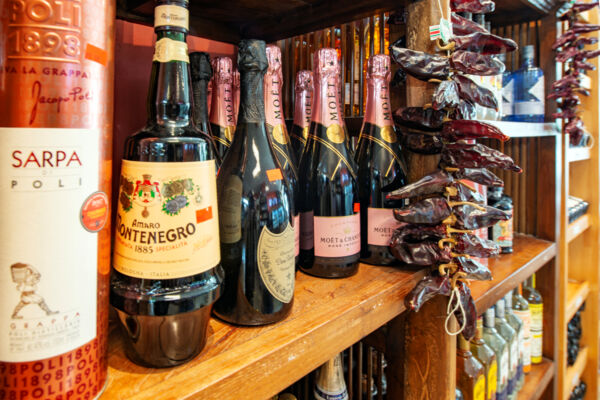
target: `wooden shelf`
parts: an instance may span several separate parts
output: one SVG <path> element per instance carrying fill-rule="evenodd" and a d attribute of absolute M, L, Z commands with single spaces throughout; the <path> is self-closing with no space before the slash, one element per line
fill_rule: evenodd
<path fill-rule="evenodd" d="M 365 18 L 378 13 L 400 9 L 408 2 L 401 0 L 365 0 L 341 3 L 333 0 L 297 0 L 289 1 L 267 0 L 234 0 L 227 2 L 190 1 L 190 32 L 194 35 L 210 39 L 237 44 L 241 38 L 256 38 L 271 42 Z M 494 22 L 508 19 L 512 23 L 531 20 L 549 12 L 556 0 L 503 0 L 496 3 L 496 12 L 492 14 Z M 117 18 L 149 25 L 153 24 L 153 12 L 154 2 L 149 0 L 119 0 L 117 4 Z M 523 17 L 517 21 L 515 15 Z"/>
<path fill-rule="evenodd" d="M 113 325 L 109 340 L 109 382 L 103 398 L 114 400 L 119 399 L 135 400 L 144 399 L 203 399 L 228 399 L 234 393 L 240 393 L 240 388 L 253 399 L 266 399 L 288 386 L 343 350 L 361 339 L 404 311 L 404 297 L 424 275 L 424 271 L 401 270 L 397 268 L 361 265 L 358 274 L 350 278 L 330 280 L 311 277 L 299 272 L 297 276 L 294 305 L 291 315 L 279 323 L 262 327 L 236 327 L 212 318 L 209 327 L 209 338 L 205 349 L 197 358 L 179 367 L 168 369 L 153 369 L 136 366 L 125 357 L 120 338 L 120 333 Z"/>
<path fill-rule="evenodd" d="M 538 400 L 543 394 L 545 389 L 551 381 L 555 373 L 555 367 L 554 362 L 548 359 L 544 358 L 540 364 L 534 365 L 529 373 L 525 375 L 525 381 L 523 387 L 519 392 L 516 400 Z"/>
<path fill-rule="evenodd" d="M 585 368 L 587 363 L 588 351 L 588 347 L 584 347 L 580 349 L 577 359 L 574 364 L 567 368 L 566 377 L 565 393 L 563 393 L 563 399 L 568 399 L 570 394 L 575 386 L 577 385 Z"/>
<path fill-rule="evenodd" d="M 482 121 L 497 127 L 506 135 L 512 138 L 539 137 L 555 136 L 559 134 L 560 132 L 556 123 L 538 123 L 522 122 L 500 121 Z"/>
<path fill-rule="evenodd" d="M 492 281 L 473 281 L 471 285 L 471 292 L 476 304 L 478 314 L 482 314 L 486 309 L 493 305 L 509 291 L 513 289 L 553 258 L 556 254 L 556 244 L 529 236 L 516 234 L 514 239 L 513 254 L 503 254 L 494 259 L 490 259 L 488 264 L 494 278 Z"/>
<path fill-rule="evenodd" d="M 590 290 L 588 281 L 579 282 L 573 281 L 569 281 L 567 285 L 567 293 L 566 316 L 566 322 L 570 321 L 577 311 L 581 306 L 586 299 Z"/>
<path fill-rule="evenodd" d="M 586 230 L 590 227 L 591 221 L 590 217 L 587 213 L 568 225 L 567 232 L 567 242 L 570 242 L 576 238 Z"/>
<path fill-rule="evenodd" d="M 570 148 L 569 148 L 567 153 L 568 157 L 568 161 L 571 162 L 581 161 L 590 159 L 590 152 L 591 148 L 589 147 L 572 147 Z"/>

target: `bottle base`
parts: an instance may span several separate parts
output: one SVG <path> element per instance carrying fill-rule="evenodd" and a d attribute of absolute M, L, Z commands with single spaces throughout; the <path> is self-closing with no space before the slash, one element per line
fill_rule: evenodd
<path fill-rule="evenodd" d="M 395 266 L 400 264 L 399 260 L 394 257 L 390 251 L 388 246 L 382 246 L 368 245 L 367 250 L 361 254 L 360 262 L 371 265 L 380 266 Z"/>
<path fill-rule="evenodd" d="M 234 325 L 245 326 L 260 326 L 272 324 L 279 322 L 286 318 L 290 314 L 293 303 L 293 298 L 289 305 L 276 313 L 270 314 L 262 314 L 258 316 L 250 312 L 226 313 L 220 310 L 216 306 L 213 310 L 213 314 L 224 322 Z"/>
<path fill-rule="evenodd" d="M 116 308 L 121 328 L 124 334 L 125 351 L 128 358 L 136 364 L 154 368 L 160 368 L 171 367 L 185 363 L 199 354 L 204 347 L 207 339 L 206 334 L 212 305 L 189 312 L 164 316 L 130 315 Z"/>
<path fill-rule="evenodd" d="M 314 257 L 314 262 L 311 264 L 306 262 L 306 265 L 312 265 L 308 268 L 301 265 L 302 272 L 314 276 L 322 278 L 344 278 L 352 276 L 358 272 L 359 264 L 359 258 L 360 254 L 356 254 L 348 257 L 338 258 Z"/>

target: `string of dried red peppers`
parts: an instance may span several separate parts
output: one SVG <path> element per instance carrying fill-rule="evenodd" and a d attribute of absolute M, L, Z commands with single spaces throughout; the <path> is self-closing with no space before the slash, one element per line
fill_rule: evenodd
<path fill-rule="evenodd" d="M 494 242 L 482 239 L 473 234 L 474 230 L 491 227 L 499 221 L 510 219 L 510 214 L 484 204 L 484 200 L 464 179 L 487 186 L 503 186 L 503 182 L 486 168 L 500 168 L 517 172 L 522 171 L 511 158 L 498 151 L 481 144 L 473 143 L 475 139 L 487 138 L 505 141 L 509 138 L 497 128 L 484 122 L 473 120 L 475 104 L 497 109 L 499 105 L 492 93 L 462 74 L 491 75 L 504 72 L 504 64 L 489 55 L 516 50 L 517 46 L 513 41 L 490 34 L 482 27 L 453 13 L 452 20 L 455 37 L 446 45 L 437 45 L 446 55 L 432 54 L 406 49 L 395 45 L 391 47 L 392 56 L 405 73 L 418 79 L 438 83 L 431 104 L 424 107 L 410 107 L 397 110 L 394 114 L 394 119 L 403 144 L 408 150 L 422 154 L 441 154 L 440 168 L 416 182 L 387 194 L 388 199 L 410 199 L 410 204 L 393 212 L 400 225 L 393 234 L 390 247 L 393 254 L 406 265 L 431 266 L 431 271 L 412 291 L 406 298 L 407 307 L 417 312 L 426 301 L 437 295 L 449 296 L 454 304 L 450 304 L 467 340 L 475 335 L 477 312 L 467 284 L 467 280 L 490 280 L 492 276 L 489 269 L 472 257 L 486 258 L 498 255 L 501 249 Z M 494 10 L 494 2 L 489 0 L 452 0 L 453 11 L 482 13 Z"/>
<path fill-rule="evenodd" d="M 588 144 L 591 136 L 585 129 L 583 122 L 578 115 L 577 106 L 581 103 L 578 94 L 589 96 L 589 91 L 582 87 L 581 76 L 585 70 L 594 70 L 595 66 L 585 61 L 600 56 L 600 50 L 590 51 L 584 50 L 584 46 L 598 43 L 598 37 L 580 37 L 581 34 L 593 32 L 600 30 L 600 25 L 589 24 L 579 21 L 578 14 L 599 6 L 599 1 L 586 3 L 576 2 L 565 12 L 558 19 L 567 22 L 568 28 L 555 42 L 552 47 L 557 52 L 556 61 L 567 63 L 568 69 L 563 77 L 552 85 L 552 91 L 547 98 L 557 100 L 560 112 L 554 113 L 553 117 L 565 120 L 564 131 L 568 135 L 571 146 L 583 146 Z"/>

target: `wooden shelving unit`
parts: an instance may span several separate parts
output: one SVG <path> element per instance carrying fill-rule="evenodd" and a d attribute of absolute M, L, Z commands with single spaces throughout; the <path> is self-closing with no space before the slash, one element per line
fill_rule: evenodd
<path fill-rule="evenodd" d="M 583 303 L 586 300 L 590 290 L 589 285 L 587 281 L 581 282 L 569 281 L 567 285 L 567 291 L 566 316 L 567 322 L 572 318 Z"/>
<path fill-rule="evenodd" d="M 574 221 L 568 225 L 567 230 L 567 242 L 570 242 L 576 238 L 584 232 L 590 227 L 591 223 L 591 219 L 590 215 L 586 214 Z"/>
<path fill-rule="evenodd" d="M 531 371 L 525 377 L 524 385 L 518 395 L 517 400 L 538 400 L 542 395 L 547 386 L 551 383 L 555 370 L 555 364 L 550 360 L 544 358 L 541 364 L 533 365 Z"/>
<path fill-rule="evenodd" d="M 589 160 L 591 156 L 591 149 L 588 147 L 574 147 L 568 149 L 568 161 L 571 162 L 575 162 L 580 161 Z"/>
<path fill-rule="evenodd" d="M 575 362 L 572 366 L 567 367 L 565 379 L 565 390 L 563 394 L 563 398 L 568 399 L 570 394 L 581 378 L 587 364 L 589 351 L 588 347 L 583 347 L 580 351 L 578 356 Z"/>

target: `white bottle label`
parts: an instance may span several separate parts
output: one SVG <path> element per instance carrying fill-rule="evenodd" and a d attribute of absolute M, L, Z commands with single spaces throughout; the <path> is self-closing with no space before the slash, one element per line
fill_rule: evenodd
<path fill-rule="evenodd" d="M 518 310 L 513 310 L 513 312 L 523 323 L 523 355 L 522 357 L 524 366 L 527 366 L 531 364 L 531 344 L 532 342 L 530 326 L 531 328 L 531 314 L 529 309 L 524 311 Z"/>
<path fill-rule="evenodd" d="M 515 337 L 510 345 L 510 367 L 511 375 L 514 375 L 516 372 L 518 367 L 519 353 L 518 345 L 518 341 L 517 337 Z"/>
<path fill-rule="evenodd" d="M 87 217 L 84 212 L 91 196 L 98 194 L 99 178 L 98 148 L 100 137 L 99 130 L 43 128 L 0 128 L 2 147 L 0 151 L 0 214 L 1 221 L 0 238 L 3 247 L 0 253 L 0 304 L 0 362 L 26 362 L 53 357 L 72 350 L 92 340 L 96 335 L 97 269 L 98 237 L 94 230 L 85 222 Z M 105 207 L 94 211 L 108 215 L 108 203 Z"/>
<path fill-rule="evenodd" d="M 514 79 L 510 79 L 508 83 L 502 89 L 502 113 L 504 116 L 513 115 L 514 111 L 513 109 L 514 97 Z"/>
<path fill-rule="evenodd" d="M 508 383 L 509 375 L 509 354 L 508 349 L 505 349 L 501 355 L 500 376 L 501 387 L 503 387 Z"/>

